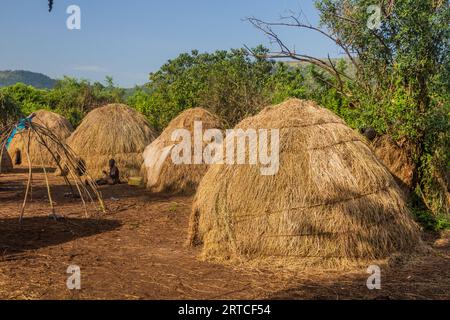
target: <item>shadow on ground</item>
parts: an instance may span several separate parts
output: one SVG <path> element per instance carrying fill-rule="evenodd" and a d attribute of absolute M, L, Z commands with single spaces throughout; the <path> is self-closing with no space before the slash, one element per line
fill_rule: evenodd
<path fill-rule="evenodd" d="M 62 218 L 57 220 L 46 216 L 41 216 L 37 217 L 25 217 L 20 224 L 18 218 L 4 218 L 0 219 L 0 261 L 9 255 L 61 244 L 72 241 L 79 238 L 89 237 L 94 235 L 104 233 L 117 229 L 121 226 L 121 222 L 117 220 L 103 219 L 69 218 Z"/>

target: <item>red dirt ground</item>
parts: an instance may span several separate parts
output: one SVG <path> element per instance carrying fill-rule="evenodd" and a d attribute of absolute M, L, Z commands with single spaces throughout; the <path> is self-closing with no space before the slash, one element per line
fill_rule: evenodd
<path fill-rule="evenodd" d="M 448 238 L 442 240 L 425 233 L 424 237 L 434 249 L 432 253 L 413 263 L 407 263 L 392 269 L 382 270 L 382 290 L 368 290 L 366 286 L 367 270 L 356 270 L 352 272 L 305 273 L 280 272 L 225 266 L 202 261 L 197 258 L 199 250 L 184 246 L 186 235 L 192 197 L 151 195 L 143 189 L 126 185 L 106 186 L 101 189 L 109 210 L 107 214 L 97 214 L 85 219 L 79 201 L 63 197 L 64 193 L 68 191 L 61 178 L 51 177 L 57 213 L 66 217 L 57 221 L 48 217 L 49 207 L 42 173 L 34 174 L 33 200 L 28 205 L 22 227 L 18 221 L 18 212 L 22 201 L 27 174 L 16 170 L 13 174 L 0 175 L 0 299 L 7 299 L 450 299 L 450 251 Z M 78 265 L 81 269 L 81 290 L 69 290 L 66 286 L 68 265 Z"/>

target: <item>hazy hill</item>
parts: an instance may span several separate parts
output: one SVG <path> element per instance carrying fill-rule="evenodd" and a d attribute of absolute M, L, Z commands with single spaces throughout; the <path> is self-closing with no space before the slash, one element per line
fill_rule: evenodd
<path fill-rule="evenodd" d="M 8 86 L 13 85 L 17 83 L 23 83 L 27 85 L 30 85 L 37 88 L 52 88 L 57 81 L 43 74 L 28 71 L 18 70 L 13 71 L 8 70 L 6 71 L 0 71 L 0 87 Z"/>

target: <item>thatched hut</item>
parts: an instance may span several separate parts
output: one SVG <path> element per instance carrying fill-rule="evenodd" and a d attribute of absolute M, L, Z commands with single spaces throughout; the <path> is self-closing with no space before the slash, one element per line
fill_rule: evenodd
<path fill-rule="evenodd" d="M 383 259 L 394 253 L 412 251 L 420 242 L 419 228 L 412 218 L 401 195 L 400 190 L 390 173 L 375 157 L 360 135 L 347 126 L 344 121 L 328 110 L 318 106 L 314 102 L 293 99 L 279 105 L 267 107 L 257 115 L 243 120 L 237 127 L 243 129 L 279 129 L 279 171 L 274 175 L 262 175 L 258 165 L 237 165 L 217 164 L 210 167 L 199 185 L 193 205 L 189 229 L 189 241 L 191 245 L 202 245 L 202 258 L 219 261 L 250 260 L 259 264 L 267 261 L 270 265 L 302 267 L 308 266 L 325 267 L 337 267 L 375 259 Z"/>
<path fill-rule="evenodd" d="M 28 166 L 27 150 L 28 140 L 30 137 L 29 151 L 29 156 L 32 164 L 36 166 L 57 167 L 54 156 L 48 151 L 47 147 L 43 146 L 36 132 L 32 131 L 29 138 L 28 135 L 28 130 L 22 130 L 15 135 L 8 149 L 9 154 L 15 166 Z M 44 110 L 35 111 L 36 116 L 33 118 L 32 122 L 42 126 L 51 131 L 60 141 L 63 141 L 72 134 L 73 128 L 69 121 L 60 115 L 50 111 Z M 47 137 L 43 137 L 44 142 L 53 150 L 57 149 L 56 143 Z"/>
<path fill-rule="evenodd" d="M 2 153 L 1 148 L 0 146 L 0 155 L 1 153 L 0 162 L 0 173 L 4 173 L 9 172 L 13 169 L 12 161 L 7 151 L 4 149 Z"/>
<path fill-rule="evenodd" d="M 173 119 L 159 137 L 148 146 L 146 148 L 144 152 L 144 166 L 143 171 L 148 189 L 154 192 L 161 192 L 182 193 L 187 194 L 195 192 L 198 184 L 206 172 L 208 165 L 204 164 L 174 164 L 169 153 L 178 142 L 174 142 L 171 137 L 174 130 L 181 129 L 186 129 L 193 135 L 194 125 L 195 121 L 200 121 L 202 125 L 202 132 L 207 129 L 222 129 L 223 125 L 217 116 L 214 115 L 202 108 L 192 108 L 186 110 Z"/>
<path fill-rule="evenodd" d="M 144 116 L 135 110 L 123 104 L 110 104 L 103 107 L 97 108 L 92 111 L 84 118 L 82 122 L 67 140 L 68 144 L 84 163 L 91 176 L 98 178 L 102 176 L 102 171 L 107 169 L 109 159 L 115 159 L 121 175 L 121 179 L 126 179 L 132 176 L 138 175 L 143 161 L 142 153 L 147 145 L 155 139 L 155 133 Z"/>

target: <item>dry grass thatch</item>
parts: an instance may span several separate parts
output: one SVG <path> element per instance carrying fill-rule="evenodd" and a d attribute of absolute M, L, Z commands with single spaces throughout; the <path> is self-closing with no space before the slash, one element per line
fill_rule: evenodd
<path fill-rule="evenodd" d="M 1 157 L 0 160 L 0 173 L 5 173 L 11 171 L 13 168 L 12 161 L 8 153 L 4 148 L 2 153 L 1 148 L 0 150 Z"/>
<path fill-rule="evenodd" d="M 397 252 L 412 252 L 421 243 L 419 228 L 410 215 L 397 185 L 390 173 L 375 157 L 360 135 L 345 125 L 344 121 L 328 110 L 318 106 L 313 102 L 293 99 L 279 105 L 267 107 L 257 115 L 244 120 L 236 127 L 244 129 L 276 128 L 280 129 L 280 167 L 277 175 L 261 176 L 258 166 L 242 165 L 214 165 L 210 167 L 200 184 L 194 201 L 189 228 L 189 241 L 191 245 L 203 245 L 201 257 L 219 261 L 249 260 L 259 263 L 268 262 L 272 265 L 303 267 L 311 266 L 336 268 L 385 258 Z"/>
<path fill-rule="evenodd" d="M 190 131 L 193 137 L 194 121 L 201 121 L 203 130 L 208 129 L 222 129 L 223 126 L 219 118 L 206 110 L 201 108 L 191 108 L 183 112 L 171 121 L 167 127 L 157 139 L 147 146 L 144 152 L 144 174 L 148 188 L 154 192 L 163 192 L 182 193 L 187 194 L 195 192 L 198 184 L 206 172 L 208 166 L 205 164 L 175 165 L 171 159 L 170 153 L 171 149 L 178 142 L 173 142 L 171 138 L 172 132 L 177 129 L 186 129 Z"/>
<path fill-rule="evenodd" d="M 67 143 L 84 162 L 87 169 L 93 177 L 97 178 L 102 176 L 102 171 L 107 169 L 109 159 L 115 159 L 122 178 L 127 179 L 128 177 L 138 175 L 143 161 L 142 154 L 143 150 L 149 143 L 155 139 L 155 133 L 143 115 L 123 104 L 111 104 L 100 108 L 95 109 L 88 114 L 72 135 L 68 138 Z"/>
<path fill-rule="evenodd" d="M 16 151 L 19 150 L 21 154 L 22 162 L 20 166 L 24 167 L 28 166 L 25 147 L 28 146 L 27 142 L 30 138 L 29 151 L 30 160 L 37 165 L 43 165 L 47 167 L 56 167 L 55 159 L 50 153 L 47 148 L 40 143 L 35 131 L 31 132 L 30 137 L 28 137 L 28 130 L 22 130 L 15 135 L 8 149 L 8 152 L 11 158 L 15 162 Z M 60 115 L 46 110 L 40 110 L 34 113 L 37 115 L 33 118 L 33 122 L 46 128 L 52 132 L 59 140 L 64 141 L 72 133 L 73 128 L 69 121 Z M 47 137 L 44 137 L 44 141 L 48 144 L 51 149 L 55 149 L 57 146 L 52 140 Z"/>
<path fill-rule="evenodd" d="M 413 184 L 415 165 L 410 154 L 408 154 L 408 146 L 401 146 L 395 142 L 392 138 L 387 135 L 379 136 L 373 141 L 372 146 L 374 153 L 377 157 L 389 170 L 396 180 L 399 185 L 405 193 L 407 195 Z"/>

